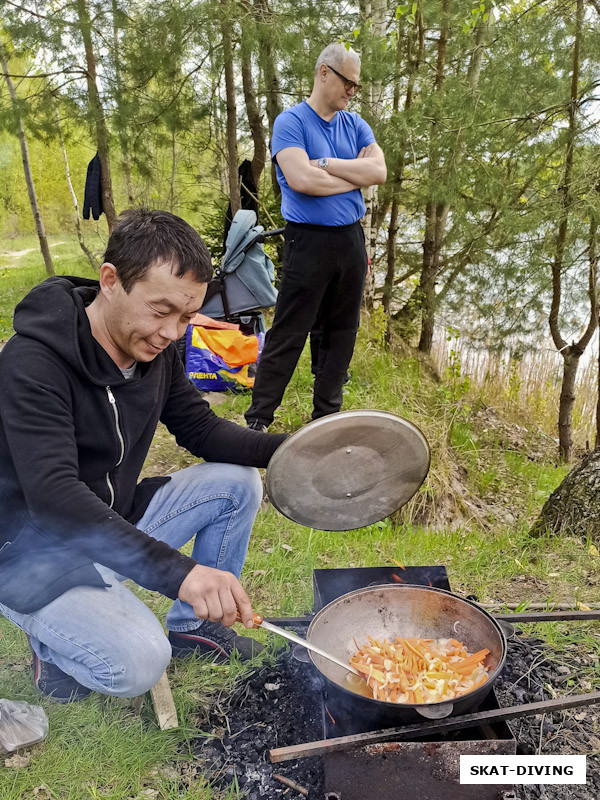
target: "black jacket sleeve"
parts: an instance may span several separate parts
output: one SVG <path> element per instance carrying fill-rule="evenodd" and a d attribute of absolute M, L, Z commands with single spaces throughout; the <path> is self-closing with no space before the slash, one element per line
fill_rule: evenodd
<path fill-rule="evenodd" d="M 186 448 L 194 455 L 207 461 L 228 463 L 258 467 L 266 467 L 272 455 L 288 436 L 287 434 L 276 434 L 260 433 L 219 417 L 212 411 L 197 389 L 189 380 L 178 357 L 173 365 L 171 388 L 160 419 L 175 436 L 178 444 Z"/>

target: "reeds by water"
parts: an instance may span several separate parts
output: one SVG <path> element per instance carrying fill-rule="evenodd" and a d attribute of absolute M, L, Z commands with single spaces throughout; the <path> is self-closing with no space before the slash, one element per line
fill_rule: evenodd
<path fill-rule="evenodd" d="M 444 330 L 437 330 L 431 355 L 439 372 L 449 380 L 468 380 L 472 389 L 476 389 L 483 401 L 521 424 L 534 423 L 550 436 L 557 437 L 558 413 L 564 360 L 549 340 L 516 358 L 509 348 L 499 353 L 475 348 L 459 336 L 447 335 Z M 598 338 L 597 334 L 581 359 L 577 375 L 576 398 L 573 414 L 573 433 L 575 442 L 582 447 L 595 447 L 596 409 L 598 393 Z"/>

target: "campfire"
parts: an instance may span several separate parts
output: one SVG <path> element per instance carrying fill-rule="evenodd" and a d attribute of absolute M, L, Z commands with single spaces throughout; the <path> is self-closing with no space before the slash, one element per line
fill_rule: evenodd
<path fill-rule="evenodd" d="M 552 711 L 598 702 L 597 692 L 570 700 L 557 697 L 547 677 L 559 682 L 562 674 L 546 664 L 541 676 L 536 676 L 535 667 L 541 642 L 518 636 L 509 641 L 504 669 L 474 713 L 399 724 L 368 705 L 379 705 L 341 689 L 321 676 L 299 647 L 281 656 L 276 666 L 263 668 L 241 683 L 232 697 L 218 704 L 212 713 L 213 737 L 200 745 L 198 755 L 223 787 L 235 782 L 249 799 L 304 796 L 321 800 L 361 800 L 378 795 L 404 797 L 408 787 L 414 800 L 510 800 L 517 798 L 551 798 L 538 786 L 511 787 L 506 785 L 459 785 L 459 755 L 507 755 L 536 752 L 544 745 L 543 753 L 553 750 L 547 742 L 556 727 L 550 720 Z M 398 585 L 397 577 L 408 585 L 420 585 L 450 591 L 448 578 L 444 567 L 370 568 L 315 570 L 313 580 L 316 612 L 346 593 L 370 586 Z M 586 730 L 587 715 L 581 712 L 564 716 L 560 725 L 568 730 L 571 723 L 571 743 L 581 741 L 573 752 L 590 753 L 589 739 L 594 728 L 592 713 Z M 588 786 L 559 787 L 563 797 L 596 798 L 600 793 L 600 776 L 588 768 Z M 515 720 L 530 702 L 539 703 L 538 715 L 519 719 L 518 737 L 514 736 L 503 715 Z M 273 618 L 272 623 L 296 628 L 302 634 L 313 618 Z M 547 613 L 528 617 L 549 618 Z"/>

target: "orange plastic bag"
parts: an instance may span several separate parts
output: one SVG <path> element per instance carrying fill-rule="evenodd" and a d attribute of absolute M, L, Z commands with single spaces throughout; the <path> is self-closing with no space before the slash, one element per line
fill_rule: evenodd
<path fill-rule="evenodd" d="M 226 329 L 222 330 L 208 329 L 202 326 L 189 325 L 186 343 L 186 365 L 188 377 L 202 391 L 216 391 L 248 389 L 253 387 L 256 367 L 264 341 L 264 334 L 246 335 L 237 330 Z"/>

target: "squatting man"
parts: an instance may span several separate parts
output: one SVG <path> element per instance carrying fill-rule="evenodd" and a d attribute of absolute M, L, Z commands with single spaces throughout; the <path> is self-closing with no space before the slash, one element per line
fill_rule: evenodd
<path fill-rule="evenodd" d="M 139 696 L 155 684 L 173 656 L 181 656 L 196 651 L 227 659 L 234 648 L 244 658 L 252 657 L 261 645 L 231 630 L 238 608 L 245 626 L 252 627 L 252 606 L 239 580 L 253 523 L 263 492 L 257 467 L 265 467 L 285 436 L 256 432 L 217 417 L 187 379 L 175 344 L 202 303 L 212 273 L 209 253 L 199 234 L 185 221 L 167 212 L 136 210 L 123 213 L 110 236 L 98 280 L 56 276 L 35 287 L 17 306 L 14 318 L 15 333 L 0 356 L 0 612 L 27 634 L 33 655 L 34 683 L 42 693 L 61 703 L 81 699 L 93 691 L 121 697 Z M 178 444 L 205 461 L 169 475 L 138 480 L 159 420 L 174 435 Z M 121 583 L 125 578 L 174 599 L 166 620 L 168 635 L 149 608 Z M 191 558 L 177 550 L 192 539 Z"/>

